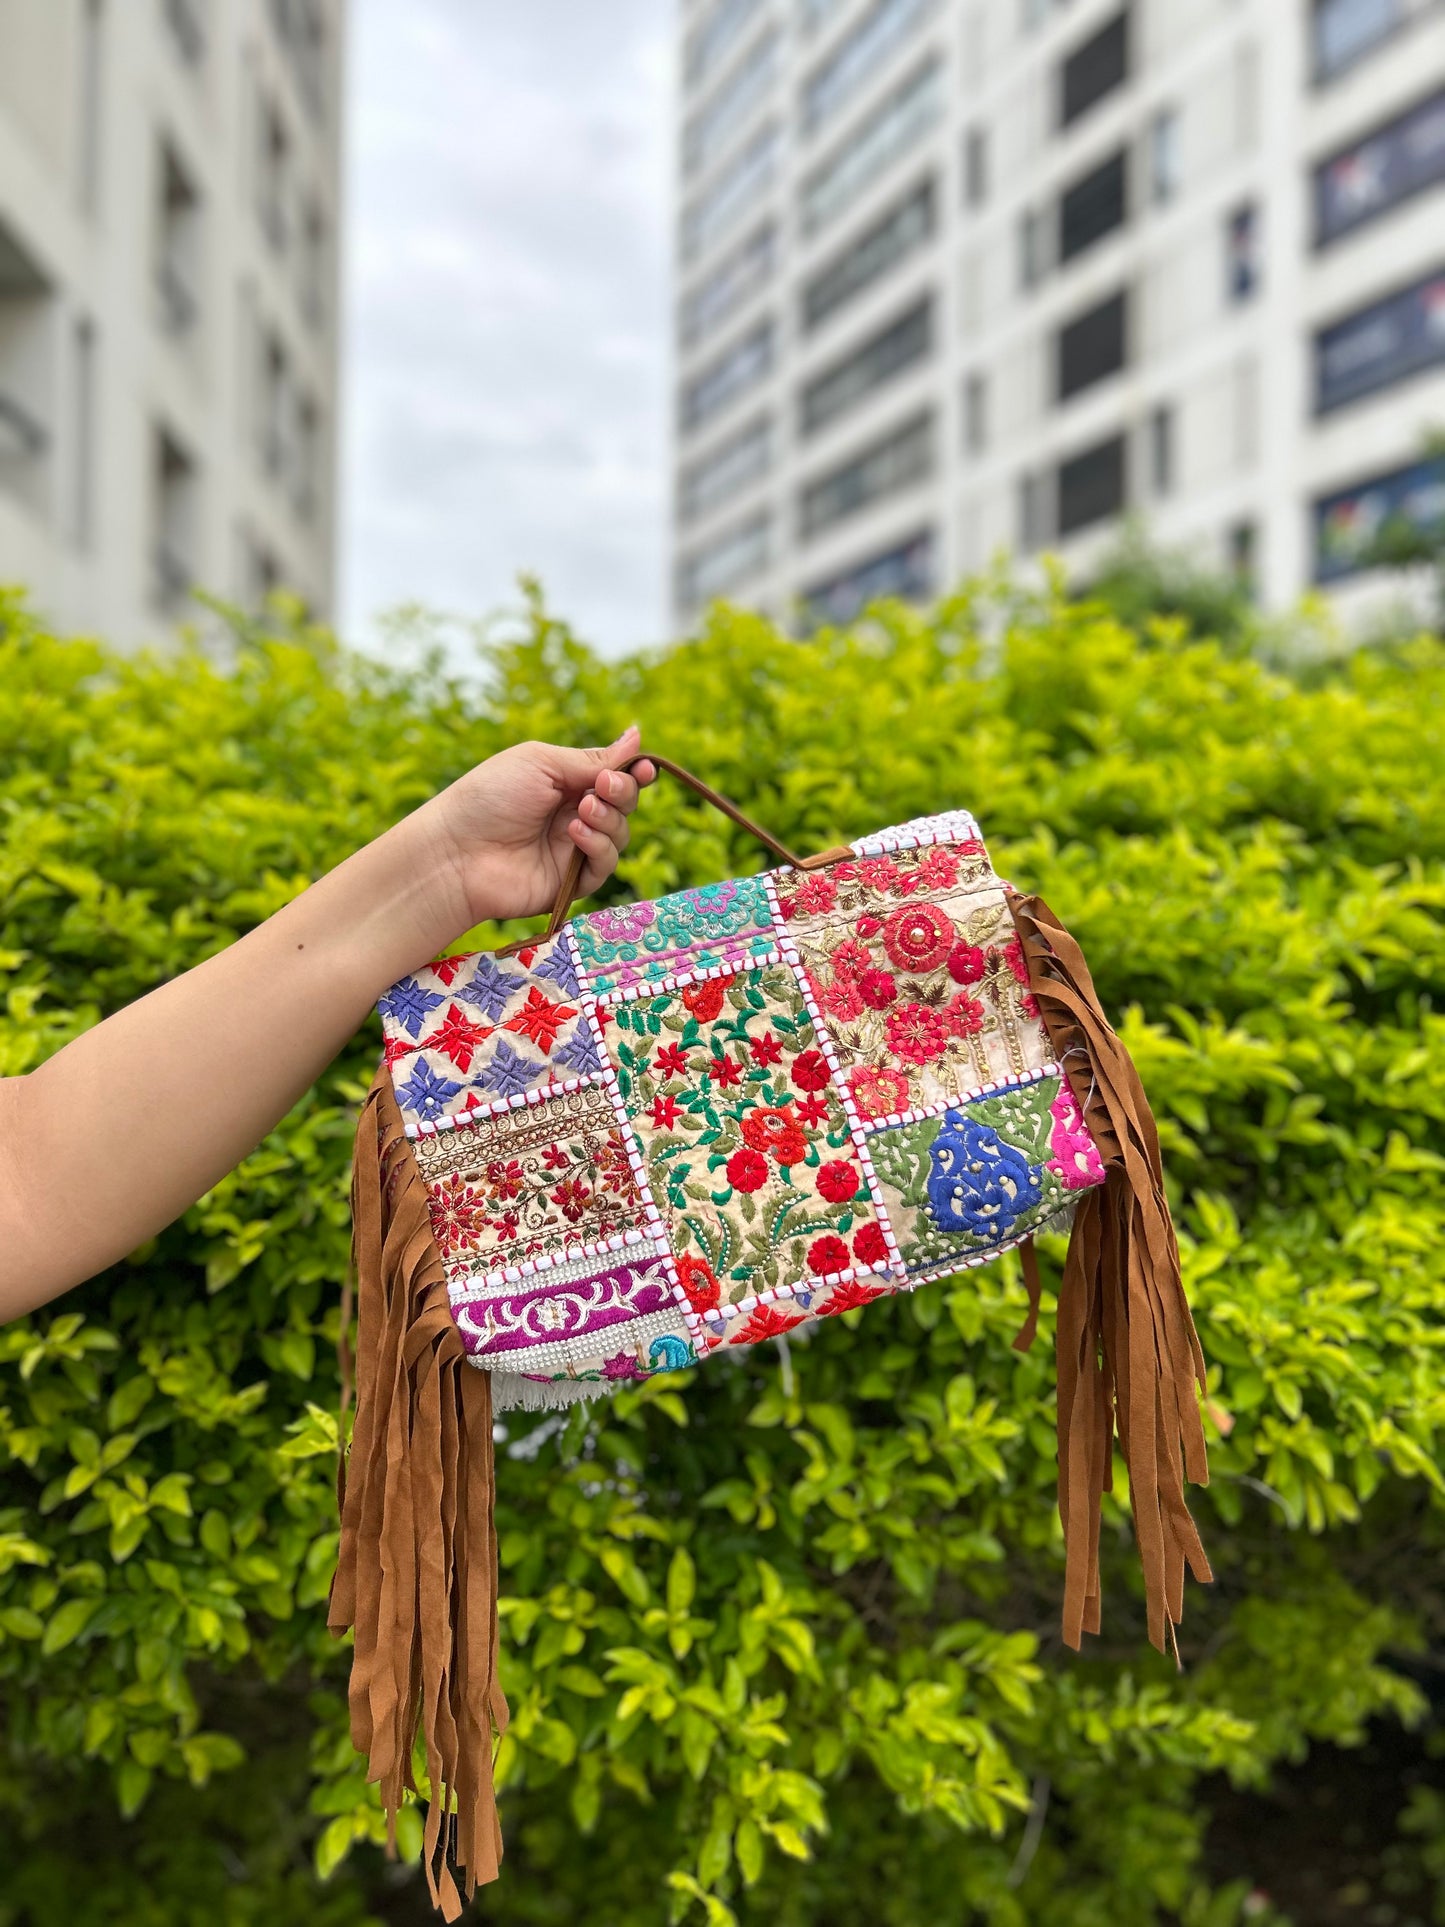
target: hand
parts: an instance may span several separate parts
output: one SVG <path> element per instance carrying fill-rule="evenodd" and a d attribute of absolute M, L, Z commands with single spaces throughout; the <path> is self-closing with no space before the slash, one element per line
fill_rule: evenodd
<path fill-rule="evenodd" d="M 587 857 L 578 894 L 589 895 L 612 873 L 629 837 L 628 819 L 642 788 L 655 780 L 655 767 L 644 760 L 628 775 L 618 767 L 638 754 L 641 739 L 635 724 L 606 748 L 572 749 L 534 741 L 511 747 L 478 765 L 417 813 L 430 818 L 457 879 L 463 907 L 462 929 L 479 922 L 539 914 L 551 909 L 575 846 Z"/>

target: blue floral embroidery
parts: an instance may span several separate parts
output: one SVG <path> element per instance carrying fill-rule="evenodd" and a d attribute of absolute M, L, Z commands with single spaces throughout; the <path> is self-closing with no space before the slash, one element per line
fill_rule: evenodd
<path fill-rule="evenodd" d="M 552 1054 L 552 1065 L 578 1076 L 597 1072 L 602 1068 L 598 1051 L 589 1031 L 580 1023 L 566 1044 Z"/>
<path fill-rule="evenodd" d="M 471 980 L 464 985 L 458 985 L 458 994 L 479 1009 L 493 1023 L 501 1017 L 512 997 L 523 987 L 524 979 L 516 972 L 503 968 L 489 954 L 478 957 Z"/>
<path fill-rule="evenodd" d="M 536 1059 L 526 1056 L 503 1039 L 498 1042 L 490 1061 L 479 1070 L 476 1081 L 484 1088 L 495 1092 L 501 1097 L 514 1097 L 532 1088 L 537 1081 L 537 1074 L 543 1067 Z"/>
<path fill-rule="evenodd" d="M 443 1114 L 450 1100 L 461 1093 L 463 1086 L 440 1075 L 430 1067 L 424 1059 L 418 1059 L 414 1064 L 407 1082 L 396 1089 L 401 1106 L 430 1121 Z"/>
<path fill-rule="evenodd" d="M 414 977 L 405 977 L 395 983 L 387 993 L 379 999 L 378 1008 L 383 1017 L 393 1022 L 415 1040 L 432 1012 L 445 1001 L 443 997 L 426 989 Z"/>
<path fill-rule="evenodd" d="M 551 981 L 556 984 L 565 997 L 578 995 L 578 981 L 566 942 L 559 939 L 552 946 L 548 954 L 532 966 L 531 975 L 534 979 Z"/>
<path fill-rule="evenodd" d="M 930 1169 L 926 1183 L 929 1216 L 942 1229 L 992 1240 L 1006 1240 L 1016 1219 L 1040 1202 L 1042 1195 L 1041 1172 L 1030 1164 L 1021 1150 L 1003 1140 L 991 1126 L 979 1122 L 962 1109 L 949 1109 L 930 1149 Z"/>
<path fill-rule="evenodd" d="M 691 1345 L 678 1336 L 667 1334 L 654 1337 L 649 1347 L 648 1360 L 650 1367 L 657 1372 L 680 1370 L 697 1362 L 696 1355 Z"/>

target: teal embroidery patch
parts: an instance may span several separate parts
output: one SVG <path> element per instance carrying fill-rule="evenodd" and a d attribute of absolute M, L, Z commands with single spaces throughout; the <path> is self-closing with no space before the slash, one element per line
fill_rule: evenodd
<path fill-rule="evenodd" d="M 596 911 L 575 920 L 573 926 L 585 980 L 593 993 L 605 993 L 677 974 L 725 965 L 737 967 L 770 953 L 777 941 L 762 877 L 752 876 L 676 893 L 659 899 Z"/>

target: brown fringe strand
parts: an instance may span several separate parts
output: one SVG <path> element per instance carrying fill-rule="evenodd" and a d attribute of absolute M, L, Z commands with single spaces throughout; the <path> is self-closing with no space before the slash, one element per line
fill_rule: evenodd
<path fill-rule="evenodd" d="M 1099 1544 L 1102 1494 L 1111 1488 L 1115 1430 L 1128 1471 L 1130 1498 L 1145 1581 L 1149 1638 L 1162 1651 L 1182 1616 L 1184 1567 L 1202 1582 L 1213 1576 L 1184 1498 L 1184 1482 L 1209 1482 L 1197 1393 L 1205 1386 L 1204 1361 L 1182 1286 L 1178 1249 L 1164 1189 L 1157 1130 L 1136 1069 L 1104 1015 L 1080 947 L 1041 898 L 1010 893 L 1009 900 L 1041 1018 L 1106 1168 L 1106 1183 L 1085 1193 L 1077 1209 L 1059 1292 L 1057 1331 L 1059 1507 L 1067 1545 L 1063 1637 L 1074 1648 L 1100 1625 Z"/>
<path fill-rule="evenodd" d="M 465 1896 L 498 1876 L 502 1845 L 493 1789 L 493 1742 L 509 1719 L 497 1672 L 497 1554 L 490 1380 L 466 1362 L 427 1214 L 425 1187 L 407 1141 L 387 1070 L 381 1069 L 371 1088 L 359 1121 L 352 1187 L 353 1257 L 359 1304 L 356 1423 L 341 1491 L 341 1539 L 328 1622 L 333 1634 L 356 1628 L 349 1696 L 352 1738 L 380 1789 L 392 1842 L 404 1790 L 415 1791 L 411 1756 L 420 1725 L 430 1790 L 424 1838 L 426 1871 L 432 1899 L 447 1921 L 457 1920 L 463 1907 L 454 1870 L 465 1869 Z"/>

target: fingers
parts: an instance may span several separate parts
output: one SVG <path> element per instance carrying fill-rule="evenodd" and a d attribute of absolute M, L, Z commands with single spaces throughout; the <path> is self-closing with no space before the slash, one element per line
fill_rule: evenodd
<path fill-rule="evenodd" d="M 636 786 L 631 784 L 629 779 L 612 774 L 614 783 L 628 783 L 631 790 L 631 799 L 623 806 L 615 806 L 605 801 L 596 793 L 590 793 L 581 799 L 577 813 L 585 826 L 601 833 L 619 853 L 627 847 L 630 833 L 626 814 L 636 802 Z M 605 773 L 599 780 L 599 786 L 607 778 Z"/>
<path fill-rule="evenodd" d="M 586 862 L 580 886 L 581 894 L 587 895 L 597 888 L 615 869 L 620 847 L 604 830 L 592 827 L 580 816 L 572 819 L 568 826 L 568 834 L 584 855 Z"/>
<path fill-rule="evenodd" d="M 554 752 L 561 760 L 567 777 L 579 791 L 594 789 L 604 798 L 629 811 L 635 803 L 637 791 L 655 781 L 657 772 L 651 760 L 640 760 L 632 772 L 625 775 L 620 767 L 639 755 L 641 730 L 634 722 L 611 744 L 597 748 L 579 750 L 559 749 Z"/>

